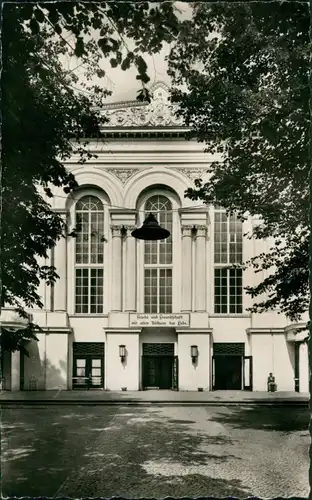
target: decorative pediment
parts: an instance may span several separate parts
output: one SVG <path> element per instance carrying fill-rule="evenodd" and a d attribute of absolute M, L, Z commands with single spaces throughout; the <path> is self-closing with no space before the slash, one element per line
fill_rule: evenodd
<path fill-rule="evenodd" d="M 158 82 L 150 89 L 151 99 L 151 103 L 144 103 L 137 101 L 133 101 L 111 104 L 104 107 L 105 114 L 109 120 L 109 122 L 106 128 L 113 127 L 164 127 L 183 126 L 182 118 L 177 118 L 174 114 L 174 110 L 176 106 L 172 105 L 169 100 L 169 89 L 163 82 Z"/>

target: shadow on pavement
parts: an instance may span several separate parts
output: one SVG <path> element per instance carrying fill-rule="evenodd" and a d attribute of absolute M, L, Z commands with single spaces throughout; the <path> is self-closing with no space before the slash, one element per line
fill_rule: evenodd
<path fill-rule="evenodd" d="M 230 497 L 247 498 L 251 493 L 239 478 L 231 479 L 223 477 L 222 468 L 223 464 L 234 456 L 224 450 L 224 443 L 232 444 L 231 440 L 221 436 L 209 436 L 205 433 L 192 429 L 193 420 L 168 419 L 142 408 L 139 412 L 127 409 L 126 413 L 119 413 L 115 420 L 115 424 L 120 427 L 98 436 L 96 448 L 104 452 L 104 456 L 90 457 L 86 467 L 73 475 L 57 494 L 63 497 L 74 497 L 79 493 L 79 497 L 111 496 L 134 498 L 199 497 L 208 493 L 216 497 Z M 216 468 L 220 471 L 215 478 Z M 214 446 L 210 451 L 209 445 Z"/>
<path fill-rule="evenodd" d="M 235 407 L 231 408 L 230 413 L 226 414 L 222 413 L 214 415 L 214 420 L 221 424 L 227 424 L 237 428 L 247 428 L 259 430 L 278 431 L 283 432 L 308 431 L 310 416 L 309 408 L 293 407 L 275 407 L 244 406 L 240 407 Z"/>

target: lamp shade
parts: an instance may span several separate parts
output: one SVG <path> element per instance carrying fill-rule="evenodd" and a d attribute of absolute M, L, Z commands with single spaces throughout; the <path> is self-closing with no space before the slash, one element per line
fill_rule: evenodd
<path fill-rule="evenodd" d="M 122 358 L 124 358 L 126 354 L 126 349 L 125 345 L 119 345 L 119 356 Z"/>
<path fill-rule="evenodd" d="M 170 236 L 170 232 L 167 229 L 160 227 L 154 215 L 151 212 L 146 218 L 143 223 L 142 227 L 136 229 L 131 233 L 134 238 L 144 240 L 162 240 L 167 238 Z"/>
<path fill-rule="evenodd" d="M 198 357 L 198 347 L 196 345 L 192 345 L 191 348 L 191 357 L 194 358 Z"/>

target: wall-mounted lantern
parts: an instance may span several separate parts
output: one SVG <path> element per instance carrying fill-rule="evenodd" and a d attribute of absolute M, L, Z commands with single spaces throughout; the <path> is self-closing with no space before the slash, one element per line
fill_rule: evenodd
<path fill-rule="evenodd" d="M 123 361 L 124 363 L 126 356 L 126 346 L 124 345 L 119 345 L 119 355 L 122 363 Z"/>
<path fill-rule="evenodd" d="M 195 363 L 198 357 L 198 347 L 196 345 L 192 345 L 191 348 L 191 354 L 192 362 Z"/>

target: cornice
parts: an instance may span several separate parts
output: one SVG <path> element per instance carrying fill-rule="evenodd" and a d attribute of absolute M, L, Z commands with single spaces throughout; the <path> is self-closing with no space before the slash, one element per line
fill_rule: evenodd
<path fill-rule="evenodd" d="M 181 329 L 177 328 L 175 330 L 177 334 L 194 334 L 198 333 L 205 334 L 212 334 L 213 332 L 213 328 L 208 327 L 206 328 L 194 328 L 190 327 L 190 328 Z"/>
<path fill-rule="evenodd" d="M 203 153 L 185 153 L 182 151 L 178 153 L 155 152 L 141 153 L 140 152 L 134 153 L 107 151 L 107 153 L 103 153 L 94 151 L 97 157 L 86 161 L 84 165 L 92 165 L 99 166 L 105 164 L 116 167 L 119 164 L 122 169 L 122 165 L 152 165 L 154 164 L 161 165 L 166 168 L 171 168 L 176 171 L 181 175 L 185 176 L 192 180 L 196 178 L 204 177 L 207 168 L 202 168 L 199 175 L 197 171 L 193 173 L 191 170 L 193 167 L 189 167 L 189 172 L 184 172 L 185 168 L 183 167 L 185 164 L 194 165 L 194 169 L 199 168 L 195 165 L 211 163 Z M 80 159 L 79 155 L 74 155 L 67 161 L 63 163 L 67 165 L 72 164 L 76 166 Z M 174 167 L 168 166 L 168 164 L 174 164 L 181 167 L 181 171 Z"/>
<path fill-rule="evenodd" d="M 209 206 L 203 207 L 202 206 L 198 207 L 195 205 L 194 207 L 180 208 L 179 207 L 178 211 L 180 215 L 188 214 L 192 214 L 196 215 L 198 213 L 207 213 L 209 210 Z"/>
<path fill-rule="evenodd" d="M 247 328 L 246 330 L 247 334 L 251 335 L 254 334 L 284 334 L 285 332 L 285 328 L 276 328 L 272 327 L 274 328 Z"/>
<path fill-rule="evenodd" d="M 137 329 L 126 328 L 110 327 L 105 327 L 103 328 L 106 334 L 112 334 L 117 333 L 115 334 L 121 333 L 126 334 L 137 333 L 141 333 L 142 329 L 143 328 Z"/>
<path fill-rule="evenodd" d="M 289 325 L 284 328 L 285 332 L 296 331 L 296 332 L 308 330 L 307 322 L 297 322 L 299 323 L 294 323 Z"/>
<path fill-rule="evenodd" d="M 135 215 L 137 214 L 137 210 L 136 209 L 124 208 L 109 208 L 109 213 L 112 214 L 119 214 L 126 215 L 131 214 Z"/>

